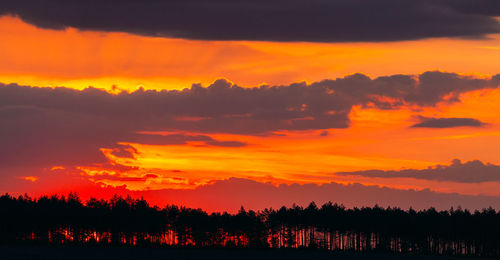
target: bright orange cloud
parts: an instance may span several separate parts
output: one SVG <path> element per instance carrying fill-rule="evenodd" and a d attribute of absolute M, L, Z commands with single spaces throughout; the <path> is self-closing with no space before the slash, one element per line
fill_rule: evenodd
<path fill-rule="evenodd" d="M 35 181 L 39 180 L 39 178 L 35 176 L 23 176 L 25 177 L 20 177 L 20 179 L 21 179 L 32 182 L 37 182 Z"/>

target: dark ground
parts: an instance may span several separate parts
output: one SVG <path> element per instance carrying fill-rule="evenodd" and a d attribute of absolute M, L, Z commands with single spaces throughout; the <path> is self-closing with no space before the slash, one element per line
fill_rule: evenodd
<path fill-rule="evenodd" d="M 40 260 L 44 259 L 65 260 L 101 259 L 110 260 L 117 259 L 121 260 L 158 259 L 213 259 L 258 260 L 305 259 L 309 260 L 320 259 L 358 260 L 383 260 L 415 260 L 419 259 L 432 260 L 448 260 L 479 259 L 477 258 L 454 257 L 440 256 L 401 255 L 382 253 L 361 253 L 339 252 L 300 250 L 259 250 L 237 249 L 210 249 L 168 248 L 148 248 L 126 247 L 58 246 L 26 245 L 2 245 L 0 248 L 0 260 Z"/>

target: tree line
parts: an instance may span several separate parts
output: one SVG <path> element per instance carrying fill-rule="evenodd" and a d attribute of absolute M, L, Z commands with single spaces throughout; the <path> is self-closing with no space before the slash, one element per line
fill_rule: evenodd
<path fill-rule="evenodd" d="M 0 243 L 38 243 L 155 246 L 232 247 L 261 248 L 310 248 L 347 251 L 382 251 L 386 252 L 493 257 L 500 257 L 500 213 L 491 208 L 471 212 L 460 208 L 440 211 L 433 208 L 418 211 L 411 209 L 373 207 L 349 208 L 331 202 L 318 206 L 313 202 L 306 207 L 295 205 L 278 209 L 267 209 L 260 211 L 246 210 L 242 207 L 237 213 L 208 213 L 203 210 L 169 205 L 163 208 L 149 205 L 146 200 L 114 195 L 110 200 L 92 198 L 83 203 L 75 192 L 65 196 L 56 195 L 33 198 L 26 195 L 17 197 L 6 194 L 0 197 Z"/>

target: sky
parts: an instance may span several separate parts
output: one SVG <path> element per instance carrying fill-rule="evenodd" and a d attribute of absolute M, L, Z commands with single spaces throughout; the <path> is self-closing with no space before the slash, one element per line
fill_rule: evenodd
<path fill-rule="evenodd" d="M 115 194 L 143 197 L 157 205 L 176 204 L 216 211 L 236 211 L 241 205 L 255 209 L 332 201 L 355 207 L 378 205 L 421 208 L 434 207 L 445 209 L 458 206 L 475 209 L 491 206 L 500 208 L 500 161 L 497 150 L 500 144 L 500 120 L 497 116 L 500 98 L 500 2 L 492 0 L 307 0 L 121 1 L 4 0 L 0 5 L 0 192 L 31 195 L 79 193 L 83 198 L 96 197 L 108 198 Z"/>

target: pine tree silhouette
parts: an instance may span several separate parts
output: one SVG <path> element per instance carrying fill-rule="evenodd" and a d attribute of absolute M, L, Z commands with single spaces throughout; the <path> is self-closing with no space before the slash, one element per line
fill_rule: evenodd
<path fill-rule="evenodd" d="M 500 213 L 491 208 L 471 212 L 461 208 L 439 211 L 433 208 L 417 211 L 413 209 L 405 210 L 398 208 L 382 208 L 378 206 L 348 209 L 342 205 L 327 203 L 319 207 L 312 201 L 306 208 L 295 205 L 289 208 L 283 207 L 277 210 L 271 208 L 256 212 L 242 207 L 235 215 L 226 212 L 209 214 L 203 210 L 169 205 L 163 208 L 152 206 L 142 198 L 122 197 L 116 195 L 109 200 L 92 198 L 83 203 L 75 192 L 65 196 L 43 196 L 36 199 L 25 195 L 14 197 L 8 194 L 0 196 L 0 243 L 108 244 L 138 246 L 238 247 L 259 248 L 315 248 L 344 251 L 382 251 L 386 252 L 491 257 L 500 257 Z"/>

